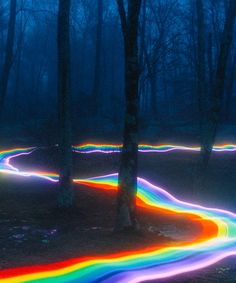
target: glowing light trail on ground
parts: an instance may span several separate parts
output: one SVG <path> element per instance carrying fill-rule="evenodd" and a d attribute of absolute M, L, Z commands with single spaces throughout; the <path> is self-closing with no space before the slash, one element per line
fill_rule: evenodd
<path fill-rule="evenodd" d="M 77 145 L 73 146 L 73 150 L 76 152 L 83 153 L 93 153 L 97 152 L 106 153 L 113 153 L 120 152 L 123 145 L 119 144 L 104 144 L 89 143 L 85 144 Z M 139 152 L 166 152 L 179 150 L 190 151 L 200 151 L 200 147 L 198 146 L 190 146 L 172 145 L 168 144 L 158 145 L 140 144 L 139 147 Z M 219 152 L 236 151 L 236 145 L 234 144 L 226 144 L 222 145 L 217 145 L 213 147 L 213 151 Z"/>
<path fill-rule="evenodd" d="M 236 214 L 229 211 L 213 208 L 208 208 L 198 205 L 189 203 L 179 200 L 164 190 L 152 184 L 145 179 L 139 178 L 138 183 L 137 204 L 147 209 L 155 210 L 159 213 L 170 213 L 188 215 L 192 221 L 200 223 L 202 227 L 202 231 L 198 238 L 191 242 L 185 242 L 174 245 L 166 246 L 155 246 L 147 247 L 142 250 L 134 250 L 116 254 L 112 254 L 105 256 L 98 256 L 77 258 L 53 264 L 33 266 L 21 268 L 17 268 L 0 271 L 0 283 L 40 282 L 44 283 L 81 282 L 79 283 L 99 282 L 112 283 L 116 282 L 125 283 L 134 283 L 163 278 L 166 278 L 206 267 L 215 263 L 228 256 L 236 255 Z M 11 164 L 11 160 L 21 155 L 31 154 L 36 148 L 19 148 L 0 152 L 0 172 L 6 174 L 11 174 L 26 177 L 36 177 L 45 179 L 52 182 L 58 182 L 58 175 L 53 173 L 45 172 L 28 172 L 22 171 Z M 117 174 L 101 176 L 85 179 L 74 179 L 75 183 L 85 185 L 103 190 L 116 190 L 117 186 Z M 214 148 L 217 150 L 235 150 L 235 146 L 224 146 Z M 91 147 L 83 145 L 79 150 L 83 149 L 85 153 L 91 151 Z M 111 146 L 101 145 L 100 150 L 109 151 Z M 96 145 L 96 150 L 99 150 L 99 145 Z M 161 148 L 156 146 L 157 150 Z"/>

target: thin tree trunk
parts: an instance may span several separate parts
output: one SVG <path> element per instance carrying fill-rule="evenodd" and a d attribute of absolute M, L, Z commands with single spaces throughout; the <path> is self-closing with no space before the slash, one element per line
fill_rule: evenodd
<path fill-rule="evenodd" d="M 205 23 L 204 19 L 203 0 L 196 0 L 197 24 L 197 68 L 197 88 L 198 104 L 199 110 L 200 132 L 200 140 L 201 148 L 200 159 L 200 163 L 204 162 L 205 153 L 207 150 L 207 143 L 206 141 L 208 133 L 208 115 L 207 117 L 208 103 L 206 85 L 206 73 L 205 54 L 206 50 L 205 45 Z M 202 172 L 197 172 L 196 180 L 199 181 L 199 174 L 202 175 Z M 202 168 L 202 164 L 200 164 L 200 169 Z"/>
<path fill-rule="evenodd" d="M 157 93 L 157 89 L 156 72 L 156 62 L 154 62 L 152 63 L 149 57 L 149 54 L 148 54 L 146 45 L 144 43 L 143 49 L 144 47 L 145 61 L 147 68 L 147 72 L 150 88 L 150 93 L 151 115 L 153 119 L 157 118 L 157 96 L 156 98 Z"/>
<path fill-rule="evenodd" d="M 198 33 L 198 37 L 197 46 L 198 44 L 197 53 L 197 91 L 199 103 L 198 102 L 199 108 L 200 123 L 202 127 L 202 125 L 205 121 L 205 115 L 206 101 L 205 96 L 206 98 L 205 77 L 205 30 L 204 25 L 205 27 L 204 20 L 203 4 L 202 0 L 196 0 L 197 19 Z"/>
<path fill-rule="evenodd" d="M 94 73 L 93 92 L 92 90 L 93 100 L 93 109 L 92 109 L 95 114 L 97 114 L 99 109 L 99 100 L 101 99 L 100 94 L 101 96 L 101 74 L 100 76 L 101 70 L 101 62 L 102 38 L 102 34 L 103 14 L 103 0 L 97 0 L 97 16 L 96 37 L 96 49 L 95 58 Z"/>
<path fill-rule="evenodd" d="M 234 83 L 236 75 L 236 51 L 233 58 L 233 60 L 232 65 L 230 69 L 227 85 L 226 83 L 226 90 L 225 113 L 225 119 L 228 123 L 230 121 L 231 117 L 231 104 L 232 100 L 233 92 Z"/>
<path fill-rule="evenodd" d="M 208 35 L 208 47 L 207 52 L 208 64 L 208 68 L 209 76 L 208 74 L 209 80 L 209 88 L 208 93 L 210 94 L 212 93 L 213 79 L 213 61 L 212 63 L 213 58 L 212 41 L 212 34 L 211 31 Z"/>
<path fill-rule="evenodd" d="M 24 40 L 24 36 L 26 25 L 27 23 L 25 22 L 23 26 L 23 17 L 22 12 L 20 16 L 20 21 L 19 26 L 20 24 L 19 30 L 20 28 L 20 33 L 17 42 L 16 61 L 15 80 L 13 97 L 14 97 L 13 114 L 13 119 L 16 123 L 19 119 L 19 94 L 21 75 L 21 67 L 22 55 Z"/>
<path fill-rule="evenodd" d="M 166 102 L 166 117 L 167 117 L 166 121 L 170 121 L 170 115 L 171 117 L 170 109 L 170 105 L 171 105 L 169 97 L 168 88 L 168 83 L 167 76 L 168 74 L 166 66 L 166 57 L 165 55 L 162 61 L 162 66 L 163 72 L 162 79 L 163 81 L 164 95 Z"/>
<path fill-rule="evenodd" d="M 145 47 L 146 27 L 146 0 L 143 0 L 142 5 L 141 14 L 142 14 L 140 26 L 140 39 L 139 58 L 139 64 L 141 69 L 144 70 L 145 66 L 145 51 L 144 53 Z M 145 96 L 145 82 L 146 84 L 145 77 L 145 72 L 143 72 L 143 75 L 139 82 L 139 101 L 140 105 L 139 106 L 140 111 L 140 115 L 143 119 L 145 115 L 144 106 L 144 99 L 143 99 Z"/>
<path fill-rule="evenodd" d="M 86 57 L 88 33 L 86 30 L 83 33 L 81 47 L 81 52 L 80 57 L 81 55 L 80 67 L 79 71 L 80 75 L 80 89 L 82 94 L 85 95 L 86 91 L 85 90 L 86 82 L 85 84 L 86 70 Z"/>
<path fill-rule="evenodd" d="M 59 155 L 60 161 L 59 166 L 59 183 L 58 206 L 64 209 L 72 207 L 73 203 L 72 181 L 71 172 L 72 162 L 71 139 L 71 104 L 70 81 L 70 10 L 71 0 L 59 0 L 58 25 L 58 33 L 57 37 L 58 49 L 58 90 L 59 112 Z"/>
<path fill-rule="evenodd" d="M 20 42 L 17 58 L 15 79 L 14 94 L 14 103 L 13 110 L 14 108 L 13 115 L 13 119 L 16 123 L 18 121 L 19 113 L 18 108 L 19 110 L 19 91 L 20 73 L 21 65 L 22 49 L 22 45 Z"/>
<path fill-rule="evenodd" d="M 156 119 L 157 117 L 158 112 L 157 109 L 157 85 L 156 68 L 156 64 L 155 62 L 151 68 L 151 72 L 149 73 L 149 77 L 151 92 L 151 96 L 150 100 L 151 104 L 152 118 Z"/>
<path fill-rule="evenodd" d="M 0 117 L 1 117 L 3 110 L 4 107 L 8 84 L 10 73 L 11 68 L 13 61 L 13 52 L 15 35 L 15 31 L 16 13 L 16 9 L 17 1 L 15 0 L 11 0 L 10 3 L 10 14 L 9 19 L 7 36 L 5 54 L 5 59 L 4 61 L 2 74 L 0 80 Z"/>
<path fill-rule="evenodd" d="M 126 17 L 125 7 L 122 0 L 117 0 L 118 7 L 119 11 L 124 39 L 125 65 L 125 90 L 126 104 L 125 121 L 123 137 L 123 144 L 119 172 L 119 182 L 117 206 L 116 230 L 124 230 L 129 229 L 133 230 L 137 229 L 136 208 L 137 178 L 137 164 L 138 142 L 138 108 L 139 104 L 138 87 L 139 76 L 138 59 L 138 46 L 137 42 L 138 30 L 138 22 L 141 4 L 141 0 L 128 0 L 128 11 Z"/>

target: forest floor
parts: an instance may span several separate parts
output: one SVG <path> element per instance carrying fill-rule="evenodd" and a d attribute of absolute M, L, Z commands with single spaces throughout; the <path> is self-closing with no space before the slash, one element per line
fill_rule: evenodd
<path fill-rule="evenodd" d="M 43 263 L 47 263 L 64 260 L 75 257 L 93 255 L 101 255 L 141 248 L 156 244 L 164 245 L 175 244 L 193 239 L 198 235 L 200 228 L 197 224 L 193 226 L 190 221 L 182 216 L 161 216 L 142 210 L 138 211 L 142 232 L 138 235 L 113 234 L 113 228 L 115 213 L 115 194 L 111 192 L 106 192 L 81 186 L 75 186 L 76 209 L 69 214 L 65 215 L 56 209 L 56 185 L 42 180 L 0 175 L 0 182 L 1 195 L 0 202 L 0 269 Z M 201 193 L 196 197 L 192 190 L 192 182 L 194 175 L 194 167 L 198 158 L 198 154 L 180 152 L 140 154 L 139 176 L 144 177 L 153 183 L 163 187 L 180 199 L 200 202 L 211 207 L 220 207 L 234 210 L 236 174 L 235 175 L 236 154 L 228 153 L 219 153 L 213 155 L 209 169 L 208 178 L 204 187 L 199 189 Z M 102 175 L 117 172 L 119 161 L 119 154 L 75 154 L 74 159 L 74 175 L 82 178 Z M 236 267 L 232 258 L 198 272 L 183 275 L 176 279 L 170 279 L 158 282 L 236 282 Z M 39 150 L 29 156 L 23 156 L 12 161 L 15 165 L 28 170 L 44 170 L 55 171 L 56 157 L 56 151 L 52 150 Z"/>

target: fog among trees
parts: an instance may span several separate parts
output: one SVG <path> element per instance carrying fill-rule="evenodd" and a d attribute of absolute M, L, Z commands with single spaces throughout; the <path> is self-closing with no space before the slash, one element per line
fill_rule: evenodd
<path fill-rule="evenodd" d="M 199 122 L 209 118 L 207 112 L 211 112 L 211 107 L 217 108 L 219 125 L 232 125 L 236 119 L 236 114 L 233 106 L 235 102 L 235 72 L 236 52 L 233 19 L 234 1 L 181 1 L 173 0 L 163 1 L 159 0 L 155 1 L 144 0 L 140 9 L 140 18 L 138 32 L 138 40 L 139 52 L 138 56 L 140 77 L 139 86 L 139 140 L 150 140 L 156 142 L 167 133 L 185 132 L 195 140 L 200 142 Z M 2 118 L 1 131 L 7 139 L 13 136 L 21 139 L 27 136 L 35 142 L 50 144 L 55 143 L 58 128 L 57 123 L 57 17 L 58 1 L 19 1 L 14 9 L 14 1 L 1 1 L 0 14 L 1 27 L 0 42 L 1 55 L 0 59 L 1 73 L 1 106 Z M 84 138 L 121 139 L 124 115 L 124 55 L 123 38 L 116 1 L 75 1 L 71 2 L 70 38 L 71 50 L 72 137 L 73 141 L 78 142 Z M 220 106 L 211 106 L 211 101 L 214 105 L 214 95 L 219 98 Z M 221 94 L 216 94 L 216 87 Z M 223 35 L 226 28 L 227 35 Z M 223 78 L 221 83 L 218 78 Z"/>

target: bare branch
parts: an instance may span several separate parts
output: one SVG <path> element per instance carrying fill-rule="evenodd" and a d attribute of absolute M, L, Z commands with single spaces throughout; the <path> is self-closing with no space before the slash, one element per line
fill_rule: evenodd
<path fill-rule="evenodd" d="M 122 30 L 123 31 L 124 39 L 126 38 L 127 34 L 127 21 L 125 9 L 124 5 L 124 1 L 122 0 L 117 0 L 118 9 L 120 17 Z"/>

